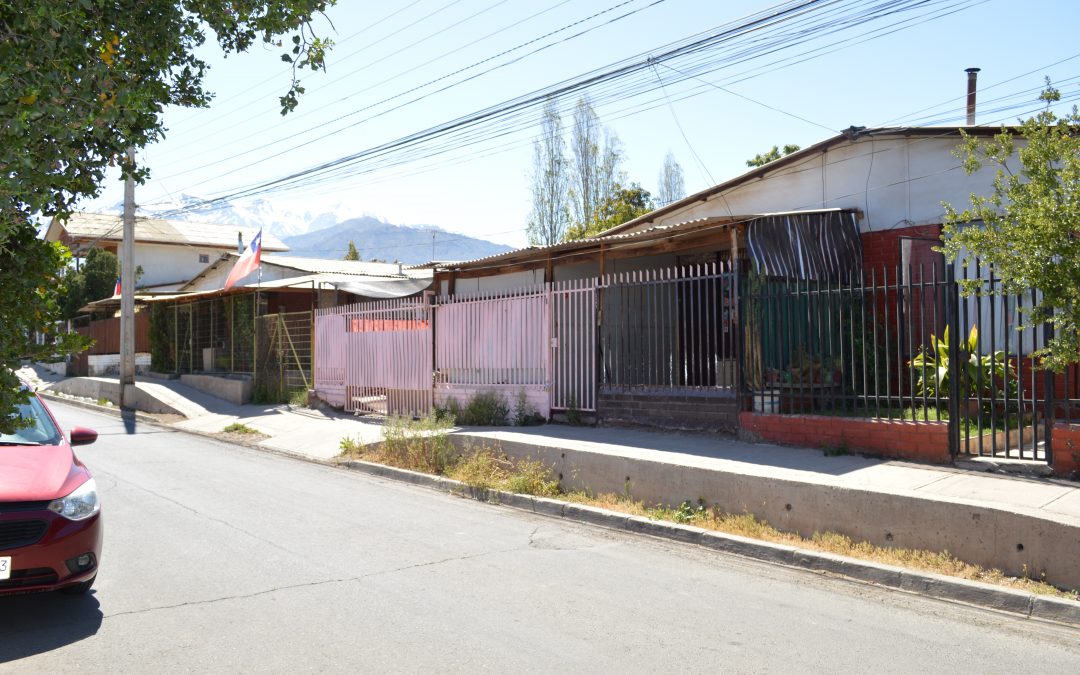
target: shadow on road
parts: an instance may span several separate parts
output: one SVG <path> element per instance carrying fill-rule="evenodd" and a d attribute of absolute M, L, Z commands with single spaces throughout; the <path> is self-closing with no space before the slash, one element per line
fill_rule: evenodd
<path fill-rule="evenodd" d="M 54 592 L 0 597 L 0 657 L 0 663 L 47 652 L 79 641 L 96 634 L 102 623 L 103 615 L 94 593 L 73 597 Z"/>

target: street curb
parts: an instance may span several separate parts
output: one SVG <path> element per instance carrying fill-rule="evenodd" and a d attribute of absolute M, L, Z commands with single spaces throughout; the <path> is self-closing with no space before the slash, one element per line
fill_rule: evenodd
<path fill-rule="evenodd" d="M 343 468 L 498 505 L 528 511 L 540 515 L 691 544 L 768 563 L 810 571 L 933 598 L 1080 628 L 1080 602 L 1057 598 L 961 579 L 788 546 L 666 521 L 659 521 L 592 506 L 528 495 L 476 488 L 452 479 L 355 459 L 342 461 L 328 460 L 232 439 L 224 439 L 214 433 L 180 428 L 160 421 L 144 413 L 135 412 L 137 420 L 205 438 L 324 466 Z M 48 399 L 120 417 L 123 411 L 116 408 L 37 392 Z"/>
<path fill-rule="evenodd" d="M 151 415 L 140 411 L 122 409 L 115 406 L 104 406 L 77 398 L 69 398 L 46 391 L 37 391 L 36 393 L 47 400 L 59 402 L 74 406 L 99 412 L 111 414 L 118 417 L 123 417 L 124 413 L 133 414 L 137 421 L 168 426 L 155 418 Z"/>
<path fill-rule="evenodd" d="M 429 488 L 468 498 L 548 516 L 690 544 L 761 561 L 830 575 L 919 595 L 1076 627 L 1080 627 L 1080 602 L 1046 596 L 958 578 L 950 577 L 778 544 L 671 522 L 655 520 L 586 505 L 527 495 L 475 488 L 451 479 L 359 460 L 348 460 L 337 464 L 348 469 Z"/>

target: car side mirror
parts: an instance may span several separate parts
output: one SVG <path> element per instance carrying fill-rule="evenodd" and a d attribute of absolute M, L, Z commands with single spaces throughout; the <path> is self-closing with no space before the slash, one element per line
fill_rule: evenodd
<path fill-rule="evenodd" d="M 71 429 L 69 435 L 69 441 L 71 446 L 85 445 L 94 443 L 97 439 L 98 435 L 96 431 L 91 429 L 76 426 Z"/>

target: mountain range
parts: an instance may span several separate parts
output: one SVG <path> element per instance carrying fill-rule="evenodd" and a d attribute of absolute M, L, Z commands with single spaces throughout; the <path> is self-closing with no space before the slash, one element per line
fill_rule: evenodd
<path fill-rule="evenodd" d="M 307 210 L 288 209 L 268 200 L 257 199 L 238 204 L 224 202 L 202 206 L 203 199 L 184 194 L 157 209 L 140 209 L 147 215 L 159 213 L 171 219 L 262 228 L 285 242 L 291 250 L 283 255 L 317 258 L 342 259 L 348 250 L 349 242 L 353 242 L 363 260 L 375 259 L 415 264 L 436 260 L 447 261 L 470 260 L 509 251 L 511 247 L 448 231 L 433 225 L 395 225 L 367 215 L 356 217 L 355 210 L 345 206 Z M 122 204 L 118 204 L 111 211 L 122 212 Z M 178 214 L 170 212 L 179 208 L 187 209 Z"/>

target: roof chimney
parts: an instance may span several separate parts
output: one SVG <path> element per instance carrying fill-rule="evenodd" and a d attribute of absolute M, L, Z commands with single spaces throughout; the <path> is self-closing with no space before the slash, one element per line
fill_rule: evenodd
<path fill-rule="evenodd" d="M 967 99 L 966 112 L 967 110 L 966 123 L 969 126 L 974 126 L 976 123 L 976 89 L 977 75 L 981 68 L 966 68 L 967 77 Z"/>
<path fill-rule="evenodd" d="M 244 251 L 244 245 L 243 241 L 242 232 L 238 231 L 238 238 L 237 255 L 243 255 Z"/>

